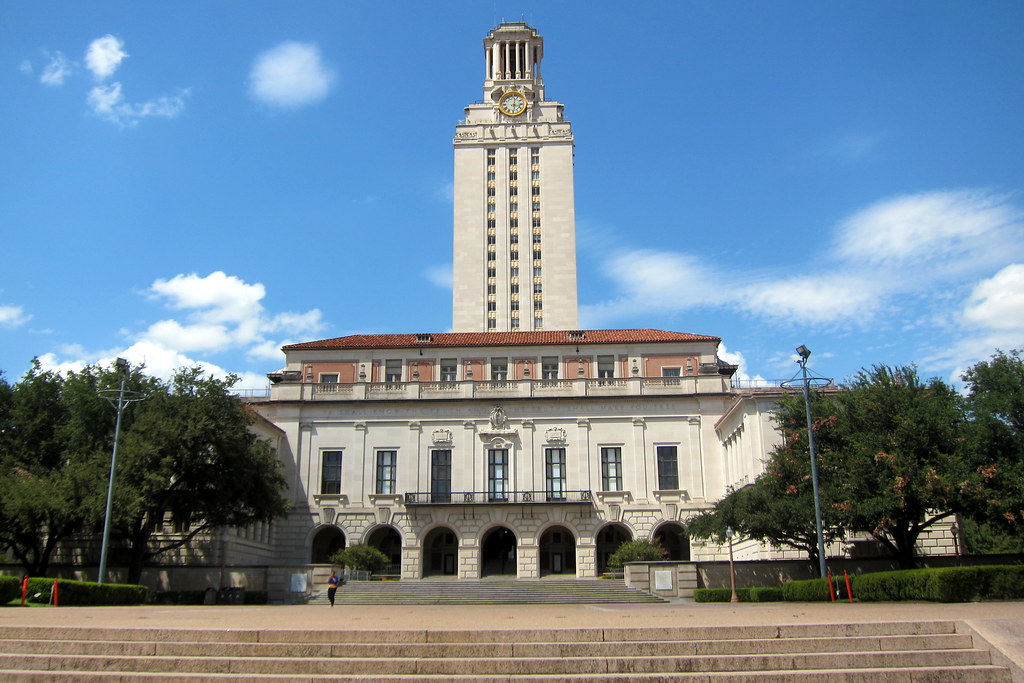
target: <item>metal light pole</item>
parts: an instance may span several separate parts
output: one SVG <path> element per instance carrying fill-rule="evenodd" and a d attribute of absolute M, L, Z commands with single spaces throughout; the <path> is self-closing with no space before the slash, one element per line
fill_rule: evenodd
<path fill-rule="evenodd" d="M 739 603 L 739 598 L 736 589 L 735 571 L 733 551 L 733 529 L 728 527 L 727 532 L 729 536 L 729 556 L 730 578 L 731 594 L 730 603 Z"/>
<path fill-rule="evenodd" d="M 806 346 L 802 345 L 795 350 L 801 359 L 795 361 L 801 366 L 803 390 L 805 402 L 808 431 L 808 440 L 812 473 L 812 483 L 813 491 L 820 577 L 825 579 L 827 575 L 819 482 L 810 399 L 810 380 L 808 376 L 806 364 L 811 352 Z"/>
<path fill-rule="evenodd" d="M 130 402 L 142 400 L 146 397 L 138 392 L 126 391 L 125 386 L 130 369 L 128 361 L 118 357 L 115 362 L 115 368 L 121 372 L 120 386 L 119 390 L 108 390 L 102 391 L 103 397 L 115 406 L 117 415 L 109 478 L 101 546 L 101 555 L 98 576 L 98 583 L 103 584 L 106 579 L 107 560 L 112 507 L 112 501 L 116 470 L 116 463 L 122 414 L 124 409 Z"/>

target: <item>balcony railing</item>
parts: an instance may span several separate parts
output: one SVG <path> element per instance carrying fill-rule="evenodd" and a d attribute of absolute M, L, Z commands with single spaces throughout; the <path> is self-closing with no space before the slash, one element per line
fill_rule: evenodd
<path fill-rule="evenodd" d="M 402 400 L 467 398 L 490 399 L 545 397 L 625 396 L 632 395 L 692 395 L 700 393 L 725 393 L 741 388 L 734 384 L 731 388 L 727 377 L 715 374 L 671 378 L 655 377 L 544 379 L 524 379 L 501 381 L 484 380 L 390 382 L 324 383 L 285 381 L 272 386 L 270 400 Z"/>
<path fill-rule="evenodd" d="M 551 491 L 506 491 L 502 492 L 484 491 L 442 493 L 424 492 L 405 492 L 405 506 L 430 505 L 474 505 L 513 504 L 574 504 L 591 505 L 593 499 L 592 492 L 588 490 L 573 490 Z"/>

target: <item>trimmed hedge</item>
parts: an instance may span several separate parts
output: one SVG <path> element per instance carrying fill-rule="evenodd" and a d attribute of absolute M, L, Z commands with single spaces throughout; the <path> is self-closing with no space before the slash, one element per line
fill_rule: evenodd
<path fill-rule="evenodd" d="M 18 577 L 12 576 L 0 576 L 0 605 L 4 605 L 20 597 L 21 585 L 21 581 Z"/>
<path fill-rule="evenodd" d="M 991 599 L 1024 599 L 1024 565 L 990 565 L 984 566 L 919 569 L 871 573 L 853 577 L 853 591 L 856 598 L 863 601 L 925 600 L 939 602 L 962 602 Z"/>
<path fill-rule="evenodd" d="M 777 587 L 755 587 L 751 588 L 737 588 L 736 592 L 740 602 L 775 602 L 784 600 L 782 589 Z M 730 602 L 732 593 L 731 588 L 704 588 L 694 590 L 694 601 L 703 603 L 720 602 Z"/>
<path fill-rule="evenodd" d="M 784 601 L 803 602 L 819 602 L 832 600 L 827 579 L 818 578 L 814 579 L 787 582 L 783 584 L 782 592 Z M 833 576 L 833 588 L 837 600 L 847 600 L 844 577 L 837 577 Z M 859 594 L 854 584 L 853 590 L 854 596 Z"/>
<path fill-rule="evenodd" d="M 116 584 L 100 584 L 93 582 L 60 579 L 58 583 L 58 605 L 127 605 L 144 603 L 146 598 L 146 588 L 138 585 Z M 53 582 L 53 578 L 35 577 L 29 579 L 28 592 L 28 601 L 37 604 L 50 604 Z"/>

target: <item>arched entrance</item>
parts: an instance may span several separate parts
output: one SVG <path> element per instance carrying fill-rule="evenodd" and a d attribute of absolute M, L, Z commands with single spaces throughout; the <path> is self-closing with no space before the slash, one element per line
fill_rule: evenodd
<path fill-rule="evenodd" d="M 481 576 L 496 575 L 517 575 L 516 554 L 517 541 L 514 533 L 506 527 L 496 527 L 488 532 L 484 537 L 482 545 L 481 562 Z"/>
<path fill-rule="evenodd" d="M 327 564 L 331 555 L 346 547 L 346 541 L 344 533 L 336 526 L 329 525 L 323 527 L 317 531 L 313 538 L 311 546 L 311 563 L 316 564 Z"/>
<path fill-rule="evenodd" d="M 552 574 L 575 574 L 576 568 L 575 560 L 576 552 L 575 538 L 570 530 L 562 526 L 554 526 L 549 528 L 542 534 L 539 547 L 539 567 L 541 576 Z"/>
<path fill-rule="evenodd" d="M 424 539 L 423 548 L 423 576 L 444 575 L 455 575 L 457 571 L 458 541 L 456 534 L 448 527 L 439 527 L 430 531 Z"/>
<path fill-rule="evenodd" d="M 378 549 L 388 557 L 390 566 L 384 570 L 382 574 L 401 574 L 401 565 L 402 545 L 401 536 L 395 528 L 390 526 L 383 526 L 374 530 L 367 539 L 367 544 Z"/>
<path fill-rule="evenodd" d="M 599 575 L 608 571 L 608 560 L 613 553 L 617 550 L 622 543 L 632 540 L 632 535 L 629 530 L 625 525 L 614 523 L 616 524 L 610 524 L 599 531 L 596 544 L 597 564 L 597 571 Z"/>
<path fill-rule="evenodd" d="M 672 522 L 661 525 L 656 531 L 652 540 L 666 550 L 667 554 L 666 559 L 673 561 L 690 561 L 690 539 L 682 524 Z"/>

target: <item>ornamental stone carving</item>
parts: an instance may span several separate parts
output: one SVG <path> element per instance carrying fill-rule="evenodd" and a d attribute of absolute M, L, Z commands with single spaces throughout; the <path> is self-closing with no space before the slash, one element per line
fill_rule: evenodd
<path fill-rule="evenodd" d="M 432 443 L 436 445 L 450 445 L 453 440 L 452 432 L 448 429 L 441 428 L 439 429 L 435 429 L 431 434 Z"/>
<path fill-rule="evenodd" d="M 566 439 L 566 434 L 565 430 L 559 427 L 553 427 L 545 430 L 545 437 L 548 443 L 565 443 Z"/>

